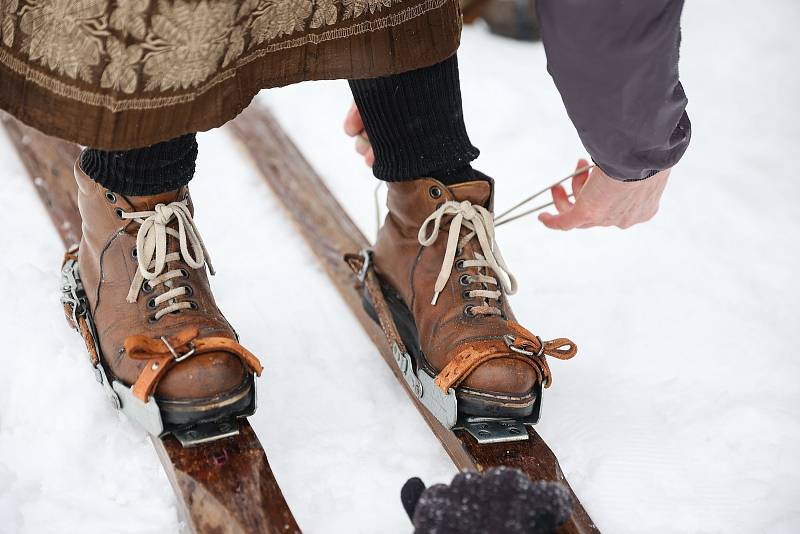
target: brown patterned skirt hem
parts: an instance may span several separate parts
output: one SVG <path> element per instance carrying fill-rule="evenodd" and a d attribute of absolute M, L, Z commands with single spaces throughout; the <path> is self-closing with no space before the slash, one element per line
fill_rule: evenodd
<path fill-rule="evenodd" d="M 461 23 L 458 5 L 454 0 L 419 0 L 415 2 L 404 1 L 371 16 L 361 17 L 358 21 L 300 34 L 296 37 L 255 48 L 214 72 L 189 90 L 178 87 L 173 91 L 138 90 L 128 93 L 120 89 L 120 77 L 110 88 L 98 78 L 92 84 L 55 75 L 53 70 L 19 55 L 14 48 L 0 46 L 0 107 L 21 121 L 45 133 L 76 143 L 101 149 L 120 150 L 145 146 L 192 132 L 204 131 L 218 127 L 238 115 L 261 89 L 283 86 L 307 80 L 371 78 L 420 68 L 440 62 L 455 53 L 459 43 Z"/>

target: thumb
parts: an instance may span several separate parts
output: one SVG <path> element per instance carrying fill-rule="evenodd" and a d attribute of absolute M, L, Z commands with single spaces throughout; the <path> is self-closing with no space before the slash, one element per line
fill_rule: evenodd
<path fill-rule="evenodd" d="M 347 113 L 344 123 L 344 130 L 347 135 L 351 137 L 358 135 L 364 131 L 364 124 L 360 115 L 360 113 L 355 103 L 353 103 Z"/>
<path fill-rule="evenodd" d="M 404 484 L 401 490 L 401 501 L 406 512 L 412 521 L 417 504 L 423 492 L 426 488 L 424 483 L 419 477 L 413 477 Z"/>

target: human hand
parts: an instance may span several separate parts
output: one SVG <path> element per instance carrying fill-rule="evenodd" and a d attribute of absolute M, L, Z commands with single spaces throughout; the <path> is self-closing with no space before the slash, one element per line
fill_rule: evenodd
<path fill-rule="evenodd" d="M 358 108 L 354 102 L 345 117 L 344 126 L 344 131 L 348 136 L 357 138 L 355 146 L 357 152 L 363 156 L 367 166 L 372 167 L 374 163 L 374 153 L 365 130 L 364 124 L 362 120 Z"/>
<path fill-rule="evenodd" d="M 600 226 L 616 226 L 623 229 L 651 220 L 658 211 L 660 199 L 666 186 L 670 170 L 664 170 L 644 180 L 633 182 L 622 182 L 609 177 L 597 165 L 593 168 L 572 178 L 572 187 L 574 198 L 574 203 L 570 201 L 565 189 L 560 185 L 554 186 L 551 191 L 557 214 L 541 213 L 538 218 L 546 226 L 551 229 L 568 230 L 576 228 L 588 228 Z M 587 166 L 587 160 L 580 160 L 577 165 L 577 169 Z"/>

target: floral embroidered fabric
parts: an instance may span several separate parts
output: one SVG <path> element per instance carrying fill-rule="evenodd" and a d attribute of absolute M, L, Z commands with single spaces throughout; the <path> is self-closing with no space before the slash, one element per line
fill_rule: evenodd
<path fill-rule="evenodd" d="M 458 8 L 452 0 L 0 0 L 0 107 L 48 133 L 101 148 L 128 148 L 150 144 L 183 133 L 218 126 L 239 112 L 259 89 L 308 79 L 373 77 L 420 67 L 444 59 L 456 50 L 460 28 Z M 58 101 L 65 101 L 69 118 L 86 117 L 80 106 L 102 107 L 87 114 L 96 123 L 71 126 L 46 115 L 59 108 Z M 171 109 L 183 124 L 182 132 L 168 126 L 148 132 L 150 122 L 165 122 L 164 109 Z M 161 110 L 159 121 L 141 117 Z M 201 98 L 211 110 L 197 106 Z M 409 31 L 392 31 L 399 26 L 407 26 Z M 105 129 L 99 125 L 110 121 L 114 124 Z M 136 120 L 136 128 L 125 125 Z"/>

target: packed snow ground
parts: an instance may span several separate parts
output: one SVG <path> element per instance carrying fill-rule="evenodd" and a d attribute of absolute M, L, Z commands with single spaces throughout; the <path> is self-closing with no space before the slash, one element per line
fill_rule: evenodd
<path fill-rule="evenodd" d="M 548 231 L 533 218 L 501 228 L 498 241 L 521 284 L 513 306 L 522 322 L 545 337 L 567 335 L 578 342 L 581 354 L 570 362 L 554 362 L 555 385 L 547 394 L 540 432 L 556 452 L 571 483 L 600 528 L 607 532 L 798 532 L 800 526 L 800 422 L 798 301 L 800 296 L 798 244 L 800 183 L 796 178 L 800 43 L 792 36 L 800 18 L 800 6 L 792 0 L 776 1 L 756 10 L 751 2 L 714 0 L 686 5 L 681 66 L 695 132 L 691 148 L 670 181 L 658 218 L 633 230 Z M 218 301 L 250 349 L 262 356 L 266 369 L 260 384 L 260 408 L 252 420 L 298 522 L 309 532 L 409 532 L 397 493 L 406 478 L 417 474 L 429 483 L 448 481 L 455 469 L 342 303 L 275 200 L 226 131 L 202 134 L 198 175 L 193 184 L 198 223 L 219 273 L 213 282 Z M 146 436 L 111 409 L 89 371 L 80 339 L 65 326 L 56 291 L 61 246 L 7 140 L 0 138 L 3 191 L 0 195 L 0 296 L 2 300 L 0 405 L 0 531 L 17 533 L 168 533 L 179 528 L 171 491 Z M 466 28 L 460 55 L 466 117 L 473 140 L 483 151 L 477 166 L 498 179 L 498 209 L 566 174 L 583 151 L 546 73 L 542 45 L 518 43 L 491 36 L 480 28 Z M 268 104 L 367 235 L 374 236 L 373 183 L 339 128 L 350 97 L 345 82 L 309 83 L 263 94 L 258 104 Z"/>

